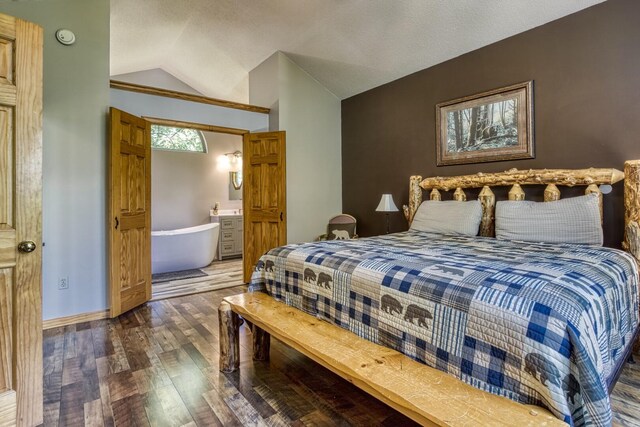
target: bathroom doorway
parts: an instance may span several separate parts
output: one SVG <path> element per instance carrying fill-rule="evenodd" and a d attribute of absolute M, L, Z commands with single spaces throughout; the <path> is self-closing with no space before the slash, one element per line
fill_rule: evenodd
<path fill-rule="evenodd" d="M 286 243 L 286 230 L 285 131 L 251 133 L 247 130 L 181 121 L 159 119 L 143 114 L 135 115 L 112 106 L 110 118 L 108 225 L 109 242 L 108 249 L 108 291 L 110 298 L 109 316 L 115 317 L 154 298 L 152 282 L 186 285 L 170 295 L 175 296 L 246 284 L 259 257 L 269 249 Z M 215 158 L 221 160 L 220 164 L 228 164 L 226 169 L 220 169 L 218 164 L 209 166 L 204 173 L 196 174 L 192 183 L 176 184 L 182 174 L 171 172 L 165 182 L 152 184 L 152 172 L 158 168 L 161 148 L 151 151 L 152 124 L 172 128 L 158 134 L 182 133 L 186 145 L 197 143 L 188 137 L 193 131 L 208 132 L 230 136 L 239 144 L 242 135 L 242 146 L 230 147 Z M 195 270 L 192 277 L 171 277 L 162 281 L 152 279 L 152 263 L 163 258 L 157 255 L 152 257 L 152 232 L 157 232 L 156 236 L 175 239 L 196 238 L 201 240 L 199 244 L 187 243 L 187 247 L 207 247 L 207 250 L 184 251 L 176 250 L 180 245 L 170 243 L 164 263 L 172 263 L 185 254 L 188 261 L 204 256 L 210 258 L 194 266 L 182 265 L 158 268 L 155 273 L 171 273 Z M 228 255 L 218 248 L 222 241 L 220 224 L 212 224 L 212 216 L 226 216 L 239 215 L 240 219 L 236 226 L 241 235 L 234 246 L 243 250 L 233 256 L 242 256 L 242 272 L 229 275 L 229 269 L 235 269 L 240 262 L 226 264 L 220 274 L 229 276 L 229 282 L 202 269 L 209 266 L 216 267 L 217 254 Z M 171 200 L 167 208 L 175 217 L 187 212 L 185 206 L 193 201 L 193 195 L 199 204 L 196 208 L 195 220 L 162 224 L 152 222 L 152 213 L 157 210 L 158 200 Z M 226 196 L 211 197 L 212 186 L 202 188 L 202 180 L 215 170 L 226 177 L 223 182 L 242 187 L 243 201 L 234 201 L 227 191 Z M 201 143 L 200 153 L 190 150 L 175 150 L 167 162 L 172 166 L 180 162 L 179 157 L 190 157 L 182 171 L 186 174 L 193 173 L 199 160 L 206 153 L 210 153 L 211 144 Z M 242 165 L 243 151 L 251 160 Z M 242 108 L 264 109 L 243 104 Z M 194 282 L 200 283 L 197 287 L 185 286 Z M 191 202 L 178 197 L 191 196 Z M 163 96 L 156 93 L 160 89 L 154 89 L 153 96 Z M 212 213 L 216 206 L 218 201 L 218 214 Z M 211 288 L 202 287 L 207 280 Z M 150 88 L 140 86 L 138 92 Z M 214 238 L 202 238 L 209 233 Z M 230 169 L 235 162 L 236 170 Z M 152 189 L 157 195 L 152 197 Z"/>
<path fill-rule="evenodd" d="M 151 169 L 152 243 L 151 259 L 152 267 L 152 300 L 175 297 L 242 285 L 243 220 L 242 209 L 242 193 L 244 184 L 242 180 L 242 136 L 247 130 L 225 128 L 195 123 L 145 117 L 151 124 L 152 165 Z"/>

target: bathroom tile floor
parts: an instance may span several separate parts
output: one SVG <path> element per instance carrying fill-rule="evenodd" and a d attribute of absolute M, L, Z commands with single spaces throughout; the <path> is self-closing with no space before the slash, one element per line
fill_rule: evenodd
<path fill-rule="evenodd" d="M 228 260 L 214 261 L 208 266 L 201 269 L 208 275 L 206 276 L 152 284 L 152 300 L 156 300 L 205 292 L 238 286 L 243 284 L 242 277 L 242 258 Z"/>

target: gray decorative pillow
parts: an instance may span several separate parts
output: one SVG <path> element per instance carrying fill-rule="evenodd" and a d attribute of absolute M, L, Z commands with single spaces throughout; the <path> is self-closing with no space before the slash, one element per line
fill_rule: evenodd
<path fill-rule="evenodd" d="M 603 245 L 603 237 L 598 196 L 593 194 L 576 197 L 550 202 L 512 201 L 499 201 L 496 205 L 495 221 L 496 225 L 496 237 L 499 239 L 538 242 L 557 243 L 573 243 L 599 245 Z"/>
<path fill-rule="evenodd" d="M 412 230 L 422 231 L 443 234 L 447 234 L 477 236 L 482 216 L 482 207 L 479 201 L 475 200 L 466 202 L 452 201 L 433 201 L 429 200 L 422 203 L 417 210 L 410 228 Z"/>

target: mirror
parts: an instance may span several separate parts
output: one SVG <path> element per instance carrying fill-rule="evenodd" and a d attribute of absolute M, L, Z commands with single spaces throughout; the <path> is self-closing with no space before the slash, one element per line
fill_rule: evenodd
<path fill-rule="evenodd" d="M 236 172 L 229 172 L 229 200 L 242 200 L 242 171 Z"/>
<path fill-rule="evenodd" d="M 235 190 L 240 190 L 242 186 L 242 174 L 241 170 L 236 172 L 230 172 L 230 180 Z"/>

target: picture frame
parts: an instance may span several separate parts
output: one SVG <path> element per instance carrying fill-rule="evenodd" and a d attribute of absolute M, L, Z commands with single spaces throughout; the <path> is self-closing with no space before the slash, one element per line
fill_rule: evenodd
<path fill-rule="evenodd" d="M 437 104 L 436 109 L 436 142 L 437 166 L 490 162 L 535 158 L 533 131 L 533 81 L 520 83 Z"/>

